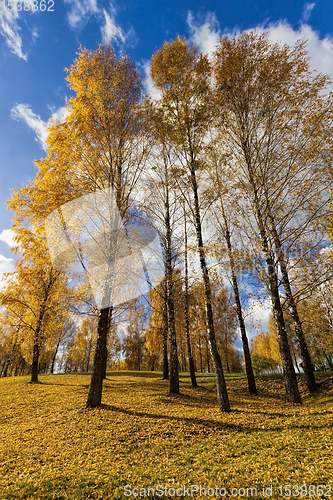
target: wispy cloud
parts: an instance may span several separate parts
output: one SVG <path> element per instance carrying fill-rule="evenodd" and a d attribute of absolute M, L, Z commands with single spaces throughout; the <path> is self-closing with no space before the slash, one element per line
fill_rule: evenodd
<path fill-rule="evenodd" d="M 21 30 L 19 23 L 22 17 L 22 13 L 25 14 L 24 10 L 20 11 L 14 8 L 11 12 L 5 4 L 5 2 L 0 2 L 0 33 L 5 39 L 7 45 L 12 52 L 20 58 L 27 60 L 27 55 L 23 51 L 23 44 L 20 32 Z M 34 13 L 33 8 L 34 5 L 33 0 L 25 0 L 25 4 L 30 6 L 30 12 Z M 35 29 L 32 34 L 33 41 L 37 33 Z"/>
<path fill-rule="evenodd" d="M 308 22 L 311 15 L 312 11 L 315 6 L 315 3 L 310 3 L 308 2 L 304 5 L 303 10 L 302 18 L 304 22 Z"/>
<path fill-rule="evenodd" d="M 122 28 L 115 23 L 115 15 L 111 16 L 104 8 L 103 10 L 103 15 L 105 20 L 105 24 L 101 28 L 102 39 L 103 43 L 107 44 L 111 44 L 112 40 L 119 41 L 124 44 L 126 40 L 126 36 L 123 31 Z"/>
<path fill-rule="evenodd" d="M 10 229 L 4 229 L 0 234 L 0 241 L 6 242 L 5 243 L 11 248 L 18 245 L 14 241 L 15 233 Z"/>
<path fill-rule="evenodd" d="M 129 32 L 125 33 L 121 26 L 116 23 L 116 9 L 110 2 L 110 8 L 108 12 L 105 8 L 100 8 L 97 4 L 97 0 L 64 0 L 65 3 L 70 6 L 70 11 L 67 17 L 70 27 L 74 29 L 80 28 L 87 23 L 90 17 L 94 16 L 100 23 L 102 42 L 106 44 L 110 44 L 113 42 L 120 44 L 125 44 L 132 36 L 134 32 L 131 29 Z"/>
<path fill-rule="evenodd" d="M 7 45 L 10 49 L 12 53 L 25 60 L 27 60 L 27 55 L 23 51 L 23 46 L 22 39 L 20 33 L 20 28 L 19 23 L 22 13 L 14 8 L 11 12 L 7 6 L 4 2 L 0 2 L 0 33 L 5 39 Z M 31 7 L 31 12 L 33 5 L 33 0 L 26 0 L 25 3 Z"/>
<path fill-rule="evenodd" d="M 84 23 L 85 23 L 90 16 L 99 12 L 97 5 L 97 0 L 64 0 L 64 3 L 69 5 L 71 10 L 68 15 L 68 20 L 70 27 L 75 28 L 80 27 Z"/>
<path fill-rule="evenodd" d="M 18 104 L 11 109 L 11 117 L 16 120 L 24 122 L 30 128 L 34 131 L 36 136 L 35 140 L 39 143 L 44 150 L 47 150 L 46 140 L 48 136 L 48 131 L 47 129 L 50 123 L 50 120 L 60 122 L 64 120 L 68 112 L 66 107 L 62 107 L 52 113 L 51 117 L 48 121 L 44 121 L 41 116 L 33 112 L 32 108 L 27 104 Z"/>
<path fill-rule="evenodd" d="M 145 61 L 143 64 L 143 69 L 145 76 L 143 82 L 146 92 L 148 93 L 152 100 L 157 100 L 161 98 L 161 94 L 160 90 L 155 87 L 154 86 L 153 81 L 151 77 L 151 65 L 150 61 Z"/>

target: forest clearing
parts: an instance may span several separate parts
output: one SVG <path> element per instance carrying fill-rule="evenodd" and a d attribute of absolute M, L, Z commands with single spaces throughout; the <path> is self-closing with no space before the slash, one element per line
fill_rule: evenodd
<path fill-rule="evenodd" d="M 162 380 L 160 372 L 108 372 L 104 385 L 102 407 L 86 410 L 84 405 L 91 374 L 72 374 L 40 375 L 40 384 L 28 384 L 29 376 L 0 378 L 0 389 L 2 404 L 0 416 L 1 426 L 0 499 L 49 499 L 108 499 L 115 500 L 136 497 L 124 492 L 124 487 L 133 488 L 144 488 L 161 486 L 171 488 L 166 496 L 160 494 L 150 498 L 168 498 L 174 489 L 200 485 L 204 488 L 225 488 L 228 497 L 241 498 L 246 495 L 231 495 L 232 488 L 257 488 L 257 498 L 264 498 L 262 490 L 272 486 L 272 498 L 281 498 L 278 485 L 318 486 L 323 484 L 322 495 L 308 494 L 314 498 L 328 498 L 333 476 L 332 449 L 333 378 L 332 372 L 315 373 L 319 388 L 315 395 L 307 395 L 303 376 L 297 376 L 303 402 L 302 406 L 286 402 L 282 375 L 257 376 L 258 396 L 248 395 L 246 375 L 225 375 L 232 408 L 230 413 L 219 413 L 213 374 L 197 374 L 198 388 L 192 388 L 189 374 L 180 372 L 180 395 L 169 395 L 168 381 Z"/>

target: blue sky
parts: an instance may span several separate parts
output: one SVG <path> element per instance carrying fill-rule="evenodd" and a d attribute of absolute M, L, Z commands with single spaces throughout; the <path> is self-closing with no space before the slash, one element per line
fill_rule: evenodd
<path fill-rule="evenodd" d="M 147 90 L 153 92 L 148 76 L 150 56 L 167 40 L 173 39 L 179 34 L 188 38 L 204 52 L 212 51 L 220 35 L 231 35 L 243 30 L 256 28 L 260 30 L 268 29 L 270 39 L 293 44 L 298 38 L 307 39 L 312 68 L 333 74 L 333 4 L 325 0 L 315 2 L 292 1 L 294 2 L 260 0 L 251 2 L 242 0 L 224 1 L 209 0 L 205 2 L 164 0 L 157 2 L 152 0 L 117 2 L 111 3 L 104 0 L 61 0 L 45 0 L 46 11 L 32 12 L 33 0 L 26 0 L 26 11 L 17 11 L 15 0 L 13 8 L 9 0 L 0 0 L 0 152 L 0 273 L 12 270 L 13 256 L 10 252 L 11 236 L 10 231 L 12 214 L 5 208 L 5 202 L 10 196 L 11 188 L 20 188 L 35 177 L 36 171 L 33 161 L 45 156 L 45 140 L 47 136 L 47 122 L 52 116 L 61 120 L 64 115 L 64 105 L 70 94 L 65 78 L 64 67 L 69 67 L 75 58 L 79 44 L 93 50 L 99 42 L 110 43 L 118 53 L 125 51 L 136 60 L 144 76 Z"/>

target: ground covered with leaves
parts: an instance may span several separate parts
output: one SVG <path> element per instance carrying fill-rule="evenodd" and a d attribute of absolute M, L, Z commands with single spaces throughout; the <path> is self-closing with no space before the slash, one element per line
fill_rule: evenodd
<path fill-rule="evenodd" d="M 259 396 L 248 396 L 246 379 L 241 376 L 229 376 L 227 382 L 232 408 L 231 414 L 219 413 L 213 377 L 207 373 L 198 377 L 199 387 L 194 390 L 186 373 L 181 375 L 181 395 L 171 397 L 168 393 L 168 381 L 162 381 L 159 373 L 110 372 L 104 385 L 102 409 L 83 410 L 91 376 L 87 374 L 53 375 L 40 376 L 41 383 L 36 385 L 28 384 L 28 377 L 15 377 L 0 379 L 1 410 L 0 417 L 0 499 L 54 500 L 59 499 L 109 499 L 114 500 L 147 496 L 150 486 L 149 498 L 188 498 L 192 490 L 192 498 L 200 498 L 195 486 L 206 488 L 206 497 L 217 498 L 264 498 L 271 493 L 270 498 L 288 498 L 289 489 L 278 489 L 279 485 L 291 485 L 291 496 L 295 497 L 301 485 L 315 486 L 302 497 L 333 498 L 333 377 L 331 373 L 317 375 L 319 390 L 315 396 L 307 396 L 304 381 L 299 379 L 304 404 L 296 406 L 285 401 L 283 379 L 265 376 L 257 379 Z M 203 488 L 200 497 L 205 498 Z"/>

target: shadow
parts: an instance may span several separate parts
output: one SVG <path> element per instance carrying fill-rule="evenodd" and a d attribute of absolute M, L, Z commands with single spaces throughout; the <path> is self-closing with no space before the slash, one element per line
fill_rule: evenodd
<path fill-rule="evenodd" d="M 122 371 L 107 372 L 107 379 L 111 379 L 115 377 L 119 377 L 148 378 L 157 379 L 162 380 L 162 373 L 160 372 L 142 371 L 124 371 L 120 370 Z"/>
<path fill-rule="evenodd" d="M 69 384 L 61 383 L 43 382 L 39 382 L 37 383 L 46 386 L 56 386 L 71 387 L 75 387 L 79 389 L 86 388 L 84 389 L 89 388 L 89 384 Z"/>
<path fill-rule="evenodd" d="M 249 433 L 256 431 L 265 432 L 263 433 L 279 432 L 288 429 L 304 429 L 309 430 L 333 428 L 333 422 L 329 425 L 318 425 L 316 426 L 303 424 L 297 425 L 278 426 L 273 428 L 269 427 L 263 429 L 261 426 L 263 422 L 261 422 L 259 427 L 251 426 L 251 427 L 247 424 L 239 424 L 224 422 L 220 422 L 216 420 L 205 419 L 185 417 L 181 417 L 159 414 L 149 413 L 126 409 L 117 407 L 113 405 L 102 404 L 96 409 L 110 411 L 136 417 L 144 417 L 159 420 L 164 419 L 168 421 L 174 421 L 190 423 L 196 426 L 200 425 L 202 428 L 218 430 L 231 430 Z M 240 410 L 231 410 L 230 414 L 240 412 Z M 284 414 L 277 414 L 277 416 L 288 417 Z M 171 431 L 168 435 L 174 435 Z M 199 428 L 196 432 L 200 434 Z M 227 414 L 221 413 L 221 415 L 229 415 Z"/>

